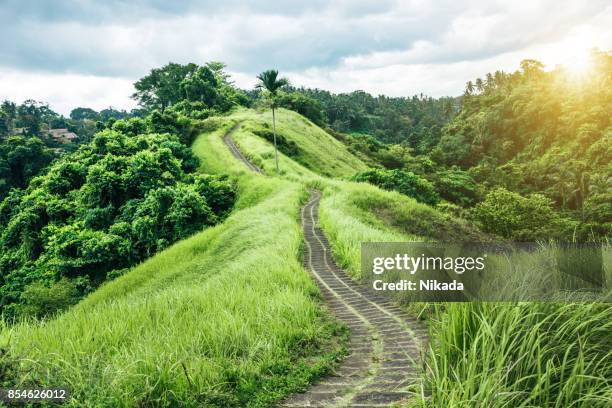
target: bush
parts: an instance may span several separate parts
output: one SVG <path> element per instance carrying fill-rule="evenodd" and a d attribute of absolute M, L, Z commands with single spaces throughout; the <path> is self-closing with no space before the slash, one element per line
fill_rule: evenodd
<path fill-rule="evenodd" d="M 42 282 L 35 282 L 26 287 L 21 296 L 22 304 L 17 307 L 17 316 L 22 317 L 31 317 L 40 318 L 45 317 L 66 309 L 77 302 L 79 298 L 79 293 L 76 283 L 63 277 L 60 281 L 52 283 L 48 286 Z"/>
<path fill-rule="evenodd" d="M 385 189 L 397 191 L 413 198 L 420 202 L 431 205 L 437 204 L 440 199 L 434 188 L 433 184 L 421 177 L 413 173 L 400 170 L 384 170 L 375 169 L 360 173 L 353 177 L 353 181 L 363 182 L 367 182 Z"/>
<path fill-rule="evenodd" d="M 279 96 L 277 100 L 278 105 L 294 111 L 302 115 L 310 120 L 318 126 L 324 126 L 325 121 L 321 104 L 316 100 L 298 92 L 291 93 L 284 93 Z"/>
<path fill-rule="evenodd" d="M 289 140 L 285 137 L 277 132 L 276 137 L 276 142 L 278 150 L 284 154 L 290 157 L 296 157 L 299 153 L 299 148 L 296 142 Z M 252 129 L 252 132 L 256 135 L 263 138 L 269 142 L 274 144 L 274 136 L 273 131 L 269 129 L 269 125 L 265 124 L 263 128 Z"/>
<path fill-rule="evenodd" d="M 585 220 L 600 225 L 608 230 L 608 235 L 612 230 L 612 191 L 610 192 L 591 194 L 584 202 L 583 209 Z"/>
<path fill-rule="evenodd" d="M 484 201 L 476 205 L 472 211 L 473 216 L 479 223 L 484 231 L 499 235 L 511 239 L 521 241 L 531 241 L 559 237 L 563 235 L 564 220 L 554 212 L 551 200 L 539 194 L 535 194 L 525 197 L 502 188 L 498 188 L 488 193 Z"/>
<path fill-rule="evenodd" d="M 35 137 L 26 138 L 19 136 L 14 136 L 0 142 L 0 199 L 4 198 L 12 188 L 25 188 L 30 180 L 50 164 L 55 157 L 55 155 L 51 149 L 47 148 L 39 138 Z"/>
<path fill-rule="evenodd" d="M 480 193 L 479 188 L 474 179 L 466 172 L 456 168 L 449 170 L 439 171 L 434 174 L 434 182 L 437 192 L 445 199 L 464 207 L 472 206 L 479 199 Z"/>

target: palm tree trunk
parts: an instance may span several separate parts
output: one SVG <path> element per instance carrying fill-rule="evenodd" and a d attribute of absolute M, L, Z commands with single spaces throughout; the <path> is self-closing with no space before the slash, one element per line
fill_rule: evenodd
<path fill-rule="evenodd" d="M 276 129 L 275 131 L 275 110 L 273 105 L 272 109 L 273 125 L 273 131 L 274 143 L 275 153 L 276 171 L 277 176 L 279 173 L 278 154 L 277 151 Z"/>

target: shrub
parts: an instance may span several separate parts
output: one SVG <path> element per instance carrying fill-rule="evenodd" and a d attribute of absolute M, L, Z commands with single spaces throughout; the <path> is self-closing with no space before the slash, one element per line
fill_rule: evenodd
<path fill-rule="evenodd" d="M 449 170 L 439 171 L 434 174 L 434 182 L 437 192 L 445 199 L 464 207 L 472 206 L 479 199 L 480 193 L 479 188 L 474 179 L 465 171 L 455 168 Z"/>
<path fill-rule="evenodd" d="M 12 188 L 25 188 L 30 180 L 50 164 L 55 157 L 55 155 L 51 149 L 47 148 L 39 138 L 35 137 L 26 138 L 19 136 L 13 136 L 3 140 L 0 144 L 0 199 L 4 198 Z"/>
<path fill-rule="evenodd" d="M 45 317 L 66 309 L 77 302 L 79 298 L 79 293 L 76 283 L 70 280 L 64 278 L 47 286 L 44 282 L 35 282 L 26 287 L 21 295 L 22 305 L 16 308 L 18 317 L 31 317 L 40 318 Z"/>
<path fill-rule="evenodd" d="M 284 93 L 279 96 L 277 101 L 278 105 L 294 111 L 302 115 L 310 120 L 318 126 L 323 126 L 325 123 L 322 106 L 318 101 L 303 94 L 298 92 L 294 92 L 292 93 Z"/>
<path fill-rule="evenodd" d="M 296 142 L 289 140 L 285 137 L 277 132 L 276 135 L 276 143 L 279 150 L 284 154 L 290 157 L 296 157 L 299 153 L 299 148 Z M 269 142 L 274 144 L 274 136 L 273 131 L 267 127 L 254 129 L 251 131 L 256 135 L 263 138 Z"/>
<path fill-rule="evenodd" d="M 474 217 L 485 231 L 511 239 L 522 241 L 530 241 L 558 237 L 562 235 L 564 220 L 554 212 L 551 200 L 539 194 L 535 194 L 525 197 L 502 188 L 498 188 L 488 193 L 484 201 L 476 205 L 472 211 Z"/>
<path fill-rule="evenodd" d="M 575 234 L 587 239 L 595 237 L 608 237 L 612 235 L 612 193 L 608 192 L 599 192 L 590 195 L 585 201 L 582 208 L 583 224 L 580 225 L 580 230 Z"/>
<path fill-rule="evenodd" d="M 432 183 L 414 173 L 400 170 L 387 170 L 373 169 L 360 173 L 353 177 L 353 181 L 363 182 L 367 182 L 385 189 L 397 191 L 408 196 L 412 197 L 418 201 L 426 204 L 433 205 L 437 204 L 441 200 L 436 192 Z"/>

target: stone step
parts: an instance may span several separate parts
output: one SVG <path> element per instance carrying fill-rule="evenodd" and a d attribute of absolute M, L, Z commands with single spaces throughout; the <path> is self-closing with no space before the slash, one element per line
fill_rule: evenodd
<path fill-rule="evenodd" d="M 396 403 L 406 399 L 411 395 L 409 392 L 367 392 L 365 393 L 361 393 L 355 396 L 351 401 L 351 407 L 353 403 L 386 403 L 384 404 Z"/>

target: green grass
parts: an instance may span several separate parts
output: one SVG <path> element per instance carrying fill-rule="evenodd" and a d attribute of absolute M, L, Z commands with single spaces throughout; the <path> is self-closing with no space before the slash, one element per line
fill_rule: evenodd
<path fill-rule="evenodd" d="M 463 220 L 454 219 L 430 207 L 402 194 L 386 191 L 365 183 L 357 183 L 342 181 L 328 181 L 319 184 L 325 186 L 325 193 L 321 203 L 320 217 L 322 226 L 329 238 L 337 261 L 356 279 L 362 279 L 361 268 L 361 242 L 401 242 L 443 240 L 466 240 L 481 241 L 490 239 Z"/>
<path fill-rule="evenodd" d="M 127 274 L 105 285 L 75 307 L 56 318 L 42 323 L 23 323 L 1 329 L 0 346 L 10 351 L 3 359 L 1 370 L 12 370 L 11 385 L 66 386 L 72 390 L 74 406 L 133 406 L 137 405 L 184 406 L 266 406 L 287 394 L 299 390 L 329 370 L 344 349 L 343 341 L 346 331 L 321 309 L 317 289 L 300 262 L 302 240 L 298 211 L 307 194 L 300 184 L 245 173 L 223 146 L 218 132 L 200 137 L 194 146 L 207 170 L 229 170 L 239 183 L 239 198 L 236 211 L 222 224 L 204 231 L 163 251 Z"/>
<path fill-rule="evenodd" d="M 529 303 L 436 304 L 410 303 L 404 306 L 412 311 L 428 318 L 431 343 L 426 359 L 427 370 L 422 373 L 421 394 L 410 404 L 425 407 L 455 406 L 460 407 L 603 407 L 612 405 L 612 354 L 611 305 L 607 304 L 587 304 Z M 344 177 L 361 168 L 355 165 L 351 171 L 334 172 L 303 160 L 299 162 L 282 155 L 281 163 L 284 178 L 297 181 L 324 191 L 320 209 L 321 223 L 332 245 L 335 258 L 356 279 L 362 279 L 360 264 L 360 244 L 369 241 L 423 241 L 432 240 L 455 241 L 489 241 L 491 237 L 485 236 L 467 222 L 452 218 L 400 194 L 381 190 L 371 185 L 329 179 L 318 175 Z M 273 174 L 273 158 L 270 144 L 250 133 L 247 128 L 236 137 L 242 149 L 265 168 L 268 174 Z"/>
<path fill-rule="evenodd" d="M 612 351 L 610 347 L 612 340 L 612 306 L 608 303 L 575 304 L 537 303 L 506 304 L 500 303 L 441 304 L 433 317 L 431 336 L 432 342 L 427 362 L 428 371 L 421 395 L 412 405 L 427 407 L 451 406 L 456 407 L 553 407 L 557 408 L 576 407 L 612 407 Z"/>
<path fill-rule="evenodd" d="M 431 342 L 425 361 L 427 369 L 422 373 L 421 394 L 409 404 L 424 407 L 607 407 L 612 405 L 612 319 L 612 306 L 608 303 L 563 304 L 557 303 L 518 303 L 427 304 L 407 301 L 405 295 L 398 299 L 410 313 L 427 318 Z M 450 220 L 433 209 L 401 195 L 382 191 L 372 186 L 345 182 L 333 182 L 327 184 L 320 211 L 322 225 L 328 236 L 337 260 L 356 279 L 367 281 L 361 272 L 361 242 L 425 241 L 433 239 L 454 239 L 489 240 L 470 225 L 460 220 Z M 533 275 L 530 263 L 547 254 L 519 255 L 512 258 L 517 269 Z M 516 279 L 519 285 L 522 275 L 505 279 Z"/>
<path fill-rule="evenodd" d="M 349 177 L 358 172 L 366 170 L 367 166 L 358 158 L 349 152 L 346 146 L 302 116 L 292 111 L 284 109 L 278 109 L 276 113 L 277 124 L 276 128 L 279 135 L 297 144 L 299 151 L 296 156 L 290 158 L 280 154 L 279 165 L 284 174 L 291 175 L 311 176 L 315 174 L 328 177 Z M 244 110 L 232 115 L 233 119 L 244 121 L 243 129 L 236 137 L 237 143 L 248 153 L 255 163 L 263 167 L 267 174 L 274 174 L 275 169 L 273 145 L 256 136 L 252 132 L 272 129 L 272 116 L 270 110 L 260 112 L 249 110 Z M 244 133 L 250 133 L 251 138 L 245 137 Z M 304 168 L 309 170 L 313 173 L 304 172 Z M 258 143 L 253 139 L 258 139 Z"/>

